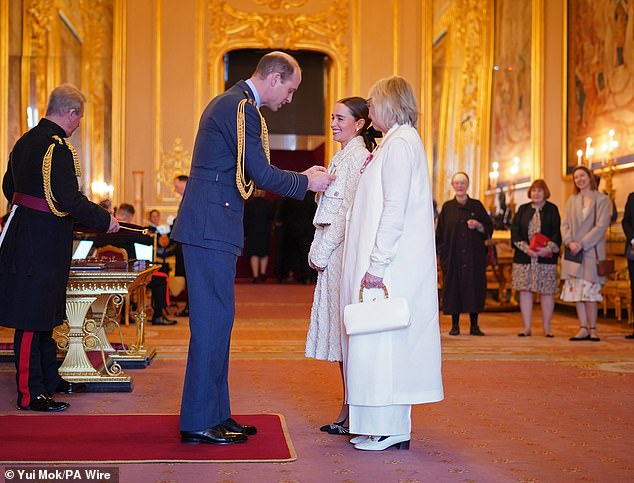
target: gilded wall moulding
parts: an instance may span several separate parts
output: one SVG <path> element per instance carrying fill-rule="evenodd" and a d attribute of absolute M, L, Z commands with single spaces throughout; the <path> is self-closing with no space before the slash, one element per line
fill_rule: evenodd
<path fill-rule="evenodd" d="M 462 14 L 461 22 L 456 32 L 459 40 L 464 48 L 462 103 L 462 129 L 467 136 L 467 140 L 473 140 L 479 128 L 482 114 L 479 108 L 481 101 L 483 84 L 482 86 L 481 72 L 484 66 L 484 40 L 486 21 L 489 14 L 487 0 L 459 0 L 458 9 Z"/>
<path fill-rule="evenodd" d="M 264 5 L 273 10 L 284 9 L 297 8 L 305 5 L 308 0 L 254 0 L 255 3 L 259 5 Z"/>
<path fill-rule="evenodd" d="M 182 138 L 175 138 L 173 146 L 171 150 L 166 152 L 161 153 L 161 157 L 160 168 L 157 173 L 158 192 L 162 199 L 172 199 L 176 197 L 174 195 L 173 184 L 174 177 L 182 174 L 189 173 L 191 161 L 191 153 L 183 147 Z"/>
<path fill-rule="evenodd" d="M 234 48 L 263 48 L 296 50 L 305 49 L 322 51 L 340 63 L 344 76 L 347 76 L 348 62 L 348 48 L 345 39 L 348 29 L 348 19 L 350 15 L 350 8 L 348 0 L 332 0 L 326 10 L 313 14 L 306 14 L 271 12 L 267 13 L 242 11 L 232 7 L 227 0 L 209 0 L 208 6 L 210 39 L 209 56 L 209 68 L 214 69 L 218 58 Z M 266 5 L 272 10 L 278 10 L 286 4 L 293 5 L 307 2 L 291 1 L 261 0 L 257 3 Z"/>

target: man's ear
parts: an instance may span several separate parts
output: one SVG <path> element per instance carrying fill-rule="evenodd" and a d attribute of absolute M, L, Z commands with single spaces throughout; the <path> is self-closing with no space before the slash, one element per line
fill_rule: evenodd
<path fill-rule="evenodd" d="M 271 87 L 275 87 L 274 86 L 281 81 L 281 77 L 280 73 L 276 72 L 273 72 L 270 76 L 270 83 Z"/>

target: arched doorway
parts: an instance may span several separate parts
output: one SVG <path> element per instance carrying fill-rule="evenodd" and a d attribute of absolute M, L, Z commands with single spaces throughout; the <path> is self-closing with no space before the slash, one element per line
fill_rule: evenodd
<path fill-rule="evenodd" d="M 280 168 L 301 172 L 313 165 L 325 165 L 325 142 L 329 135 L 328 121 L 330 110 L 329 82 L 331 61 L 329 57 L 317 50 L 288 51 L 297 59 L 302 68 L 302 82 L 291 104 L 276 112 L 263 108 L 262 113 L 267 122 L 271 151 L 271 163 Z M 264 198 L 275 204 L 275 212 L 267 273 L 268 279 L 307 281 L 313 279 L 315 274 L 309 269 L 306 260 L 313 234 L 312 219 L 315 205 L 312 193 L 307 194 L 305 201 L 283 199 L 268 192 Z M 224 56 L 224 89 L 229 88 L 240 80 L 249 78 L 260 58 L 272 50 L 252 49 L 240 49 L 227 52 Z M 252 275 L 247 256 L 240 258 L 237 271 L 237 279 L 249 279 Z M 245 209 L 245 226 L 247 234 L 255 211 Z M 256 216 L 265 216 L 266 210 Z"/>

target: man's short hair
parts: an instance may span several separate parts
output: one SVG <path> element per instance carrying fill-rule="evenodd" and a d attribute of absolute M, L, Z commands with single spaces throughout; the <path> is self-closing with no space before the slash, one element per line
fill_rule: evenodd
<path fill-rule="evenodd" d="M 57 87 L 51 92 L 47 106 L 46 115 L 57 115 L 61 116 L 67 114 L 69 111 L 74 110 L 79 114 L 83 114 L 83 108 L 86 98 L 74 85 L 66 83 Z"/>
<path fill-rule="evenodd" d="M 126 203 L 121 203 L 119 206 L 118 210 L 120 211 L 122 210 L 127 212 L 133 215 L 135 214 L 135 210 L 133 206 L 133 205 Z"/>
<path fill-rule="evenodd" d="M 177 180 L 183 182 L 187 182 L 189 177 L 186 175 L 179 175 L 174 177 L 174 180 Z"/>
<path fill-rule="evenodd" d="M 160 211 L 157 209 L 152 209 L 153 210 L 150 210 L 149 215 L 150 217 L 153 213 L 157 213 L 160 214 Z"/>
<path fill-rule="evenodd" d="M 279 73 L 282 81 L 285 81 L 292 77 L 295 72 L 301 72 L 301 69 L 297 61 L 289 54 L 279 51 L 273 51 L 263 56 L 258 63 L 253 76 L 257 75 L 259 78 L 264 79 L 273 73 Z"/>

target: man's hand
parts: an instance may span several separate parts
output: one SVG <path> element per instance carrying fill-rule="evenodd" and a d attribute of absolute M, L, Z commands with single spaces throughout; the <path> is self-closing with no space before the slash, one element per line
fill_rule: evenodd
<path fill-rule="evenodd" d="M 120 227 L 119 223 L 115 217 L 111 215 L 110 220 L 109 229 L 108 227 L 107 233 L 114 233 L 119 231 Z"/>
<path fill-rule="evenodd" d="M 313 166 L 301 173 L 308 177 L 308 184 L 307 189 L 314 192 L 322 192 L 326 190 L 330 184 L 336 177 L 336 176 L 328 174 L 323 166 Z"/>

